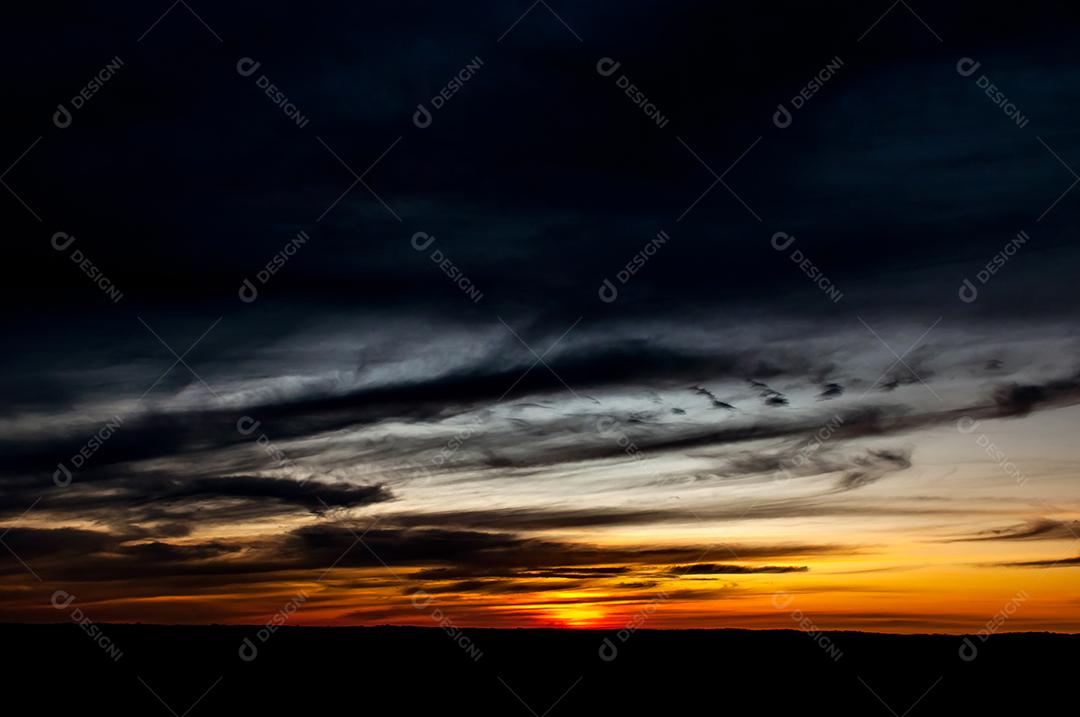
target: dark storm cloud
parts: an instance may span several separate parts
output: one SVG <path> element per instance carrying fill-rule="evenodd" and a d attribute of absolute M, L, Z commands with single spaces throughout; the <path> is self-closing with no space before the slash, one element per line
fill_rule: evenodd
<path fill-rule="evenodd" d="M 976 399 L 967 406 L 919 411 L 901 404 L 881 404 L 869 406 L 850 406 L 819 416 L 781 417 L 734 423 L 726 427 L 695 425 L 666 430 L 636 433 L 627 430 L 637 449 L 647 455 L 714 447 L 761 440 L 784 439 L 809 440 L 827 424 L 834 423 L 829 432 L 829 444 L 863 438 L 897 436 L 932 427 L 965 421 L 964 427 L 976 421 L 1024 416 L 1028 411 L 1076 404 L 1080 399 L 1080 384 L 1071 377 L 1028 387 L 1023 391 L 1027 399 L 1020 403 L 1014 401 L 1015 390 L 994 391 L 988 399 Z M 534 466 L 617 457 L 625 452 L 613 441 L 591 443 L 578 442 L 554 449 L 548 455 L 536 452 L 518 457 L 516 466 Z M 864 466 L 856 466 L 849 479 L 840 483 L 839 488 L 854 488 L 880 476 L 879 469 L 899 470 L 906 467 L 907 455 L 896 453 L 867 458 Z M 766 457 L 759 465 L 747 464 L 751 470 L 769 470 L 778 463 Z M 576 431 L 587 424 L 576 418 L 566 420 Z M 555 425 L 548 425 L 547 430 L 556 430 Z"/>
<path fill-rule="evenodd" d="M 304 488 L 283 479 L 254 478 L 249 473 L 271 463 L 263 455 L 245 459 L 232 479 L 210 476 L 136 477 L 142 472 L 126 470 L 119 475 L 109 467 L 149 458 L 196 456 L 212 449 L 246 445 L 254 451 L 253 438 L 237 431 L 237 415 L 257 415 L 275 440 L 296 437 L 398 417 L 416 421 L 450 415 L 485 401 L 514 380 L 510 371 L 487 375 L 464 372 L 426 381 L 363 389 L 343 395 L 293 399 L 246 409 L 181 412 L 132 418 L 122 426 L 94 458 L 91 468 L 75 475 L 77 490 L 56 498 L 56 510 L 117 506 L 123 502 L 138 507 L 154 496 L 162 498 L 160 508 L 187 500 L 196 502 L 216 497 L 312 506 L 315 485 L 328 494 L 322 498 L 332 507 L 357 506 L 388 498 L 385 489 L 362 487 L 336 489 L 322 482 Z M 942 424 L 1024 416 L 1035 410 L 1073 404 L 1080 398 L 1080 382 L 1073 375 L 1043 383 L 1009 384 L 991 390 L 989 399 L 963 407 L 918 412 L 904 406 L 847 407 L 832 414 L 840 419 L 831 434 L 830 444 L 861 438 L 899 435 Z M 630 435 L 639 449 L 649 454 L 707 448 L 767 439 L 809 439 L 831 418 L 802 415 L 739 422 L 718 428 L 693 424 L 675 427 L 659 425 Z M 581 417 L 557 415 L 534 429 L 552 435 L 595 435 L 595 440 L 563 442 L 522 450 L 519 435 L 492 433 L 484 441 L 488 467 L 522 469 L 577 461 L 618 458 L 624 451 L 616 442 L 596 434 L 596 424 Z M 28 472 L 55 465 L 58 457 L 71 454 L 78 441 L 48 435 L 36 440 L 8 441 L 1 469 L 9 488 L 0 507 L 10 515 L 25 509 L 33 499 L 49 493 L 52 485 Z M 863 457 L 847 468 L 813 456 L 808 464 L 820 472 L 835 469 L 849 470 L 836 487 L 842 490 L 856 488 L 909 465 L 907 454 L 886 452 Z M 669 371 L 739 370 L 739 362 L 728 357 L 698 358 L 681 367 L 669 363 Z M 753 473 L 793 465 L 790 455 L 786 462 L 765 456 L 754 459 L 758 464 L 732 465 L 728 472 Z M 663 383 L 663 372 L 646 361 L 639 375 L 622 368 L 619 380 Z M 188 515 L 159 509 L 160 522 L 187 522 Z M 100 481 L 113 484 L 115 501 L 90 488 Z M 610 384 L 611 376 L 587 383 L 584 372 L 580 377 L 586 385 Z M 578 365 L 588 363 L 589 351 L 579 348 Z M 542 389 L 534 386 L 521 389 L 527 392 Z"/>
<path fill-rule="evenodd" d="M 998 388 L 994 393 L 993 398 L 998 415 L 1010 417 L 1022 417 L 1035 410 L 1070 404 L 1076 401 L 1080 390 L 1080 374 L 1074 374 L 1068 377 L 1052 380 L 1042 384 L 1022 384 L 1012 383 Z"/>
<path fill-rule="evenodd" d="M 1075 378 L 1053 382 L 1044 386 L 1010 384 L 999 388 L 995 391 L 994 400 L 1001 410 L 1009 415 L 1018 416 L 1024 416 L 1031 412 L 1037 405 L 1048 402 L 1055 398 L 1074 393 L 1080 385 Z"/>
<path fill-rule="evenodd" d="M 160 537 L 188 534 L 193 524 L 232 523 L 302 512 L 321 514 L 332 509 L 357 508 L 393 499 L 391 492 L 382 485 L 355 485 L 318 480 L 304 481 L 266 476 L 238 475 L 208 477 L 172 475 L 150 472 L 124 475 L 106 472 L 91 482 L 80 482 L 63 489 L 54 486 L 24 485 L 9 491 L 4 500 L 3 514 L 20 515 L 37 496 L 45 499 L 38 509 L 61 519 L 88 518 L 128 530 L 130 524 L 153 524 L 152 532 Z"/>
<path fill-rule="evenodd" d="M 442 419 L 467 409 L 492 405 L 513 386 L 515 395 L 537 395 L 565 391 L 564 381 L 583 390 L 625 386 L 667 386 L 697 377 L 738 378 L 761 371 L 792 376 L 804 374 L 812 367 L 811 359 L 792 353 L 774 357 L 766 365 L 751 351 L 728 353 L 701 353 L 630 340 L 574 346 L 549 359 L 559 374 L 536 370 L 521 378 L 528 365 L 508 365 L 493 358 L 478 365 L 417 380 L 363 388 L 342 394 L 311 395 L 260 403 L 236 410 L 204 410 L 152 413 L 130 417 L 94 458 L 94 466 L 185 453 L 252 442 L 260 433 L 246 435 L 237 430 L 237 421 L 246 414 L 258 418 L 275 439 L 292 438 L 395 418 L 417 421 Z M 0 440 L 3 455 L 0 472 L 39 469 L 73 454 L 87 438 L 83 432 L 66 437 L 53 434 L 34 440 Z"/>
<path fill-rule="evenodd" d="M 416 565 L 446 563 L 458 568 L 469 567 L 475 576 L 511 569 L 532 570 L 547 568 L 578 568 L 588 566 L 629 565 L 640 566 L 693 561 L 710 552 L 713 547 L 701 545 L 684 545 L 652 548 L 601 546 L 526 537 L 512 533 L 493 533 L 476 531 L 428 529 L 393 530 L 371 529 L 363 539 L 373 554 L 392 565 Z M 343 526 L 313 526 L 297 530 L 294 534 L 307 555 L 323 555 L 332 560 L 356 540 L 354 532 Z M 750 559 L 831 554 L 852 550 L 852 546 L 793 544 L 735 544 L 728 547 L 742 558 Z M 359 555 L 349 559 L 350 564 L 379 565 L 373 555 Z"/>
<path fill-rule="evenodd" d="M 634 246 L 679 215 L 711 180 L 675 136 L 721 170 L 761 135 L 762 141 L 729 178 L 771 226 L 762 228 L 731 195 L 716 189 L 680 224 L 681 236 L 627 286 L 620 310 L 641 315 L 707 313 L 712 305 L 754 301 L 797 313 L 833 310 L 799 271 L 767 246 L 774 224 L 788 229 L 854 302 L 908 310 L 939 303 L 1006 240 L 999 229 L 1035 218 L 1069 183 L 1065 170 L 1035 141 L 1023 143 L 971 82 L 957 76 L 955 51 L 894 17 L 876 27 L 871 42 L 854 43 L 874 18 L 840 3 L 778 3 L 768 12 L 693 1 L 677 10 L 651 1 L 624 5 L 617 14 L 600 2 L 564 8 L 567 22 L 617 55 L 627 73 L 674 120 L 670 132 L 657 131 L 595 67 L 601 51 L 579 43 L 552 16 L 530 16 L 500 43 L 496 41 L 521 13 L 497 2 L 472 6 L 464 19 L 452 8 L 410 3 L 359 9 L 338 4 L 296 12 L 244 3 L 207 10 L 205 20 L 229 39 L 220 46 L 205 30 L 169 16 L 137 45 L 145 17 L 141 4 L 122 3 L 61 33 L 65 53 L 50 56 L 29 31 L 12 39 L 13 50 L 39 68 L 34 82 L 12 83 L 11 158 L 48 130 L 42 142 L 19 168 L 18 187 L 53 223 L 65 226 L 132 299 L 173 311 L 193 299 L 235 305 L 236 288 L 300 228 L 311 229 L 312 242 L 266 289 L 282 301 L 326 307 L 378 306 L 388 313 L 452 314 L 475 322 L 492 316 L 468 304 L 407 241 L 415 229 L 429 230 L 484 291 L 493 308 L 564 328 L 604 278 L 626 264 Z M 973 28 L 969 17 L 989 15 L 980 4 L 962 3 L 932 12 L 927 20 L 1022 88 L 1026 71 L 1045 80 L 1022 98 L 1024 108 L 1065 158 L 1078 155 L 1065 118 L 1080 102 L 1070 83 L 1051 80 L 1072 70 L 1056 56 L 1071 38 L 1046 12 L 1009 18 L 1009 36 L 990 20 Z M 76 271 L 62 271 L 39 226 L 14 245 L 18 288 L 63 287 L 50 301 L 69 306 L 92 295 Z M 72 131 L 59 135 L 47 122 L 58 103 L 115 52 L 126 53 L 124 71 L 98 95 Z M 1049 231 L 1027 262 L 1010 264 L 972 311 L 1018 312 L 1005 288 L 1074 252 Z M 771 124 L 771 115 L 839 52 L 846 65 L 784 133 Z M 269 77 L 312 121 L 301 131 L 234 68 L 240 56 L 256 57 Z M 315 219 L 347 188 L 353 177 L 314 137 L 319 136 L 360 172 L 399 136 L 402 140 L 365 179 L 402 218 L 401 224 L 359 186 L 314 227 Z M 412 125 L 411 115 L 477 54 L 485 64 L 424 131 Z M 1076 289 L 1059 282 L 1042 290 L 1064 300 L 1044 304 L 1060 313 L 1075 305 Z M 52 27 L 48 10 L 24 7 L 21 28 Z M 1064 201 L 1050 218 L 1067 224 L 1077 209 Z M 9 212 L 18 220 L 32 218 L 9 196 Z M 918 269 L 924 280 L 914 294 L 905 279 Z M 254 309 L 245 315 L 272 324 L 273 316 Z M 315 44 L 281 41 L 297 37 L 319 38 Z"/>
<path fill-rule="evenodd" d="M 302 437 L 348 427 L 362 426 L 396 418 L 414 421 L 439 420 L 469 409 L 490 406 L 512 386 L 516 395 L 541 395 L 565 390 L 562 380 L 585 390 L 621 387 L 668 386 L 691 377 L 736 378 L 762 371 L 796 377 L 813 370 L 811 360 L 789 352 L 773 356 L 766 366 L 750 351 L 739 353 L 698 353 L 625 341 L 599 345 L 587 344 L 573 345 L 549 360 L 559 374 L 533 370 L 521 381 L 523 367 L 487 363 L 413 381 L 373 386 L 345 393 L 305 395 L 228 410 L 207 409 L 139 414 L 129 417 L 94 457 L 91 468 L 77 479 L 91 482 L 106 466 L 168 456 L 194 455 L 207 450 L 250 444 L 265 430 L 276 440 Z M 4 449 L 0 472 L 16 475 L 47 466 L 73 454 L 97 426 L 89 426 L 81 431 L 53 432 L 29 439 L 0 440 Z M 260 429 L 247 435 L 238 430 L 238 420 L 247 414 L 261 420 Z M 611 445 L 605 445 L 604 452 L 611 453 Z"/>
<path fill-rule="evenodd" d="M 113 535 L 105 532 L 72 528 L 33 529 L 10 526 L 5 530 L 4 541 L 14 548 L 21 555 L 30 560 L 46 556 L 66 556 L 75 557 L 95 554 L 114 548 L 120 539 Z"/>
<path fill-rule="evenodd" d="M 284 536 L 269 536 L 256 541 L 204 541 L 200 543 L 175 543 L 142 539 L 137 533 L 123 534 L 91 530 L 10 527 L 3 538 L 10 548 L 46 581 L 96 581 L 154 579 L 196 579 L 203 584 L 221 584 L 243 576 L 270 576 L 325 569 L 332 564 L 344 568 L 424 568 L 416 577 L 422 579 L 518 578 L 580 580 L 619 575 L 653 566 L 697 560 L 711 551 L 711 546 L 683 545 L 666 547 L 598 546 L 585 543 L 544 540 L 513 533 L 431 529 L 353 529 L 345 525 L 323 524 L 299 528 Z M 853 546 L 794 544 L 737 544 L 728 547 L 742 558 L 751 559 L 850 553 Z M 25 567 L 14 561 L 0 565 L 2 575 L 20 576 Z"/>
<path fill-rule="evenodd" d="M 109 474 L 107 466 L 141 459 L 194 455 L 209 448 L 251 444 L 254 439 L 237 431 L 237 416 L 249 414 L 259 417 L 275 439 L 302 436 L 395 417 L 422 420 L 448 415 L 486 401 L 489 394 L 513 382 L 511 370 L 495 377 L 464 374 L 352 392 L 344 395 L 308 398 L 229 411 L 203 410 L 130 419 L 94 459 L 93 468 L 77 477 L 77 482 L 92 483 Z M 968 407 L 916 412 L 902 406 L 850 407 L 835 412 L 840 421 L 831 435 L 838 441 L 868 436 L 898 435 L 962 419 L 976 420 L 1019 417 L 1033 410 L 1073 404 L 1080 400 L 1080 383 L 1072 376 L 1039 384 L 1008 384 L 991 392 L 989 403 L 976 403 Z M 734 423 L 729 428 L 687 427 L 633 435 L 635 444 L 642 450 L 659 452 L 726 445 L 763 439 L 811 436 L 829 418 L 799 417 Z M 75 441 L 44 437 L 39 441 L 10 442 L 0 469 L 9 474 L 10 486 L 28 485 L 29 478 L 15 477 L 71 454 Z M 550 455 L 535 450 L 511 459 L 501 455 L 499 465 L 519 467 L 620 456 L 623 449 L 609 440 L 554 447 Z M 589 423 L 573 416 L 547 423 L 544 430 L 556 433 L 581 431 Z M 167 498 L 172 492 L 188 490 L 193 498 L 212 484 L 202 483 L 187 488 L 164 485 L 151 479 L 146 485 Z M 267 497 L 285 500 L 287 483 L 266 483 Z M 5 497 L 6 511 L 22 510 L 26 505 L 12 494 Z M 661 374 L 646 365 L 639 381 L 661 381 Z M 861 478 L 857 472 L 841 487 L 855 487 L 874 474 L 872 470 Z M 243 489 L 257 492 L 260 488 L 250 480 Z M 685 371 L 700 369 L 700 362 L 691 362 Z M 884 461 L 898 470 L 904 461 Z M 669 370 L 678 371 L 678 364 L 669 364 Z M 772 463 L 757 468 L 771 471 Z M 492 448 L 493 435 L 484 444 Z M 333 504 L 336 496 L 324 499 Z M 527 386 L 523 391 L 541 390 Z M 752 465 L 739 470 L 756 470 Z"/>
<path fill-rule="evenodd" d="M 189 481 L 176 481 L 156 495 L 156 499 L 166 501 L 206 498 L 220 498 L 268 499 L 308 506 L 312 508 L 356 507 L 390 499 L 390 493 L 382 486 L 358 486 L 346 484 L 337 485 L 311 482 L 301 483 L 295 480 L 271 478 L 260 476 L 227 476 L 218 478 Z"/>
<path fill-rule="evenodd" d="M 112 580 L 141 578 L 153 576 L 236 574 L 250 572 L 253 565 L 232 561 L 231 557 L 242 553 L 244 546 L 217 541 L 211 541 L 199 544 L 171 544 L 159 542 L 132 542 L 137 536 L 68 528 L 50 529 L 11 527 L 3 539 L 14 552 L 45 580 Z M 0 570 L 7 575 L 19 575 L 25 569 L 21 564 L 6 564 Z M 218 560 L 228 556 L 231 560 Z"/>
<path fill-rule="evenodd" d="M 814 435 L 830 417 L 838 418 L 838 424 L 831 432 L 831 440 L 848 440 L 867 437 L 898 435 L 963 419 L 973 421 L 1021 417 L 1034 410 L 1042 410 L 1080 403 L 1080 381 L 1071 375 L 1064 379 L 1055 379 L 1045 383 L 1006 387 L 1002 390 L 994 390 L 988 400 L 977 401 L 965 407 L 917 412 L 905 406 L 884 404 L 870 407 L 852 407 L 834 412 L 825 417 L 795 419 L 735 426 L 728 429 L 701 431 L 692 434 L 670 437 L 645 437 L 635 441 L 642 450 L 669 450 L 706 447 L 744 441 Z M 903 461 L 888 461 L 900 465 Z"/>

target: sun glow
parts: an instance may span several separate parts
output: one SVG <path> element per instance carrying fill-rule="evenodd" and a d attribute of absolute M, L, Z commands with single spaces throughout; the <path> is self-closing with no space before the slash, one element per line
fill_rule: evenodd
<path fill-rule="evenodd" d="M 558 605 L 543 606 L 544 611 L 550 616 L 549 623 L 553 626 L 572 628 L 593 628 L 605 626 L 606 613 L 599 607 L 591 605 L 570 605 L 560 604 Z"/>

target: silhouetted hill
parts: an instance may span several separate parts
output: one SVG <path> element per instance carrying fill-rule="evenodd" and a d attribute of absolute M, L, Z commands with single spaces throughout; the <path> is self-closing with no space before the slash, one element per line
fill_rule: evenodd
<path fill-rule="evenodd" d="M 752 709 L 761 714 L 895 715 L 1039 713 L 1072 705 L 1072 681 L 1080 636 L 1037 633 L 995 635 L 986 640 L 949 636 L 831 632 L 813 636 L 797 631 L 641 631 L 620 637 L 616 631 L 510 630 L 469 629 L 458 639 L 437 628 L 280 628 L 259 638 L 259 627 L 102 625 L 97 638 L 74 625 L 1 625 L 9 699 L 24 702 L 23 714 L 189 715 L 396 714 L 530 715 L 719 714 Z"/>

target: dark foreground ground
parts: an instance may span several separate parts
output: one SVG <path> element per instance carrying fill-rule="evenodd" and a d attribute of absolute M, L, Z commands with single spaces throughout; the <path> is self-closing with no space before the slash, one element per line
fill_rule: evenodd
<path fill-rule="evenodd" d="M 1075 704 L 1079 635 L 1000 634 L 983 641 L 973 637 L 974 659 L 961 659 L 962 638 L 951 636 L 904 636 L 858 633 L 826 633 L 819 639 L 797 631 L 640 631 L 621 641 L 614 631 L 467 630 L 473 653 L 440 629 L 392 628 L 281 628 L 261 641 L 256 627 L 107 625 L 99 627 L 115 646 L 111 652 L 77 625 L 0 625 L 4 653 L 2 677 L 10 700 L 24 704 L 23 714 L 91 714 L 161 716 L 358 714 L 551 715 L 721 714 L 752 709 L 755 714 L 840 714 L 875 715 L 1040 714 Z"/>

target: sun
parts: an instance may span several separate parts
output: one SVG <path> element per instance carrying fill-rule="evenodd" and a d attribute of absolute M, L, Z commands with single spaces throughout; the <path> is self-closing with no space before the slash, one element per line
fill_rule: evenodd
<path fill-rule="evenodd" d="M 603 626 L 605 615 L 603 610 L 594 606 L 580 605 L 559 605 L 550 607 L 548 611 L 551 616 L 551 621 L 561 627 L 570 628 L 591 628 Z"/>

